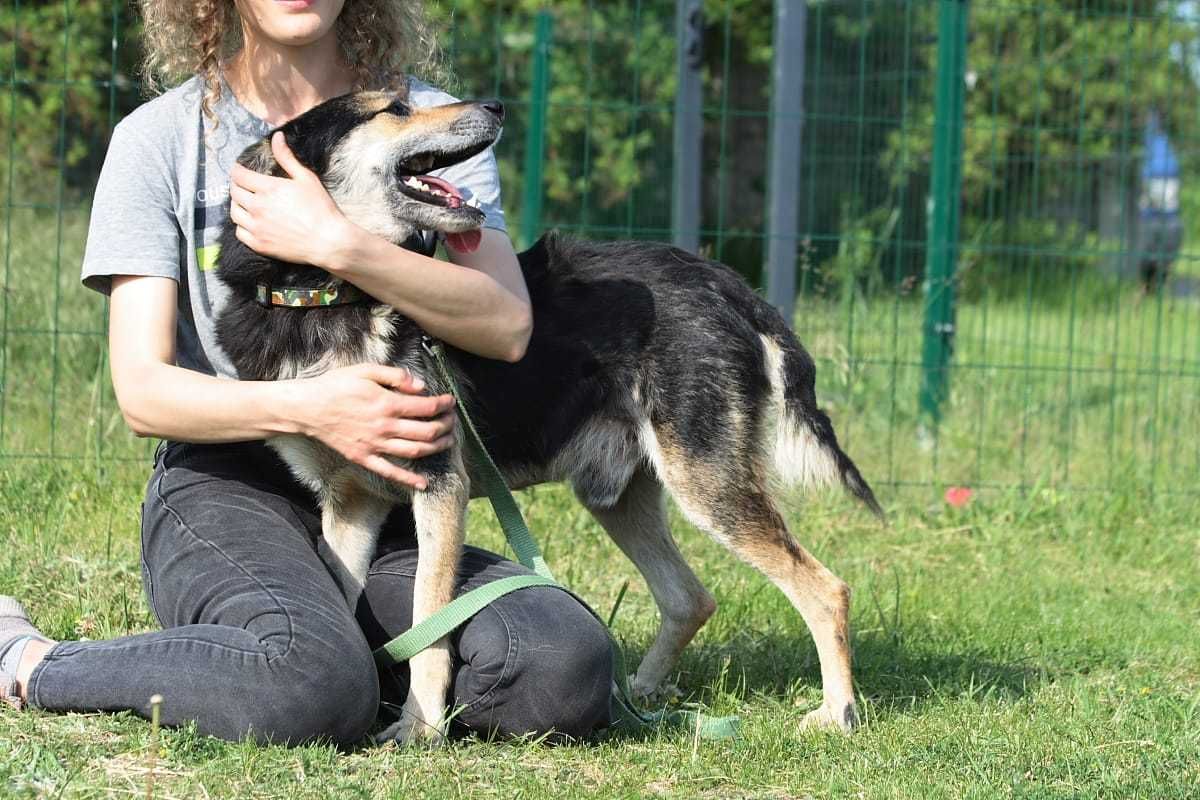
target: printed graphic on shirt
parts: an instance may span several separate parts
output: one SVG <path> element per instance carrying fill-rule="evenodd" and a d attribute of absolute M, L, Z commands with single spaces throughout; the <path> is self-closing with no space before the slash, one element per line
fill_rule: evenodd
<path fill-rule="evenodd" d="M 198 178 L 204 179 L 214 172 L 219 174 L 211 177 L 224 181 L 225 185 L 200 185 L 196 193 L 194 219 L 194 240 L 196 244 L 196 260 L 198 268 L 204 273 L 215 269 L 220 250 L 219 241 L 220 233 L 227 217 L 227 200 L 229 192 L 227 182 L 224 176 L 219 176 L 220 170 L 207 170 L 202 156 Z"/>
<path fill-rule="evenodd" d="M 201 116 L 196 187 L 194 199 L 193 236 L 197 268 L 203 273 L 210 273 L 217 268 L 220 234 L 227 220 L 229 191 L 229 176 L 238 155 L 248 146 L 266 135 L 267 125 L 235 107 L 229 112 L 232 102 L 227 97 L 222 106 L 228 113 L 221 114 L 221 124 L 215 128 L 206 125 Z"/>

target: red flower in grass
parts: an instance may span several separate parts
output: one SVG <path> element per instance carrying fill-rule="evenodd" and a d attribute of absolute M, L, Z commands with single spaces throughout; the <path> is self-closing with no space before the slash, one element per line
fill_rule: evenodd
<path fill-rule="evenodd" d="M 954 508 L 963 508 L 969 503 L 973 496 L 973 490 L 967 487 L 962 487 L 957 486 L 947 488 L 944 495 L 945 502 Z"/>

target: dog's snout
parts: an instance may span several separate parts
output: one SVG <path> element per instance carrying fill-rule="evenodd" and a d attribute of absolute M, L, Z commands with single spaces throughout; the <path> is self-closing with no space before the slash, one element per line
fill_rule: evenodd
<path fill-rule="evenodd" d="M 503 122 L 505 115 L 505 109 L 503 104 L 497 100 L 487 100 L 480 103 L 483 108 L 497 117 L 499 121 Z"/>

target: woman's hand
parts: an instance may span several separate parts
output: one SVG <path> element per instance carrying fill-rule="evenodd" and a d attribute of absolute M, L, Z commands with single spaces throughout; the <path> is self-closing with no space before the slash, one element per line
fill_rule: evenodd
<path fill-rule="evenodd" d="M 293 395 L 300 403 L 296 416 L 301 422 L 302 432 L 334 449 L 348 459 L 392 481 L 421 490 L 427 486 L 424 478 L 391 462 L 386 456 L 416 459 L 446 450 L 453 444 L 455 421 L 453 397 L 449 395 L 429 396 L 423 393 L 424 385 L 406 369 L 373 364 L 361 364 L 332 370 L 317 377 L 296 382 L 303 389 Z"/>
<path fill-rule="evenodd" d="M 290 177 L 286 178 L 263 175 L 236 163 L 231 173 L 230 198 L 230 219 L 236 224 L 236 237 L 257 253 L 292 263 L 305 263 L 324 268 L 335 262 L 338 255 L 348 249 L 358 229 L 342 213 L 315 174 L 296 159 L 281 132 L 276 132 L 271 139 L 272 151 L 277 162 Z"/>

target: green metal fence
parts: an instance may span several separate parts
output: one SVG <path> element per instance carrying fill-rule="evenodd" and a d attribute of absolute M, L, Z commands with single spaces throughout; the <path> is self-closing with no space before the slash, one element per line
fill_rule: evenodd
<path fill-rule="evenodd" d="M 1200 466 L 1200 261 L 1200 174 L 1197 168 L 1200 9 L 1196 3 L 1141 0 L 925 0 L 811 0 L 807 3 L 803 98 L 771 98 L 772 0 L 706 0 L 703 49 L 701 248 L 760 284 L 765 251 L 768 133 L 772 114 L 802 113 L 795 330 L 818 361 L 818 392 L 853 455 L 876 484 L 915 488 L 953 484 L 1002 488 L 1044 485 L 1106 491 L 1131 484 L 1161 491 L 1190 491 L 1178 477 Z M 0 100 L 3 284 L 0 312 L 0 459 L 143 459 L 148 447 L 127 434 L 111 394 L 104 351 L 105 305 L 77 284 L 91 190 L 111 125 L 137 103 L 135 21 L 123 2 L 81 0 L 59 3 L 9 3 L 0 12 L 5 95 Z M 499 96 L 511 109 L 499 151 L 511 232 L 521 244 L 550 226 L 588 237 L 672 239 L 675 0 L 540 3 L 449 0 L 436 5 L 460 96 Z M 1143 295 L 1134 276 L 1146 255 L 1140 209 L 1143 131 L 1151 111 L 1161 116 L 1181 165 L 1183 245 L 1166 285 Z"/>

